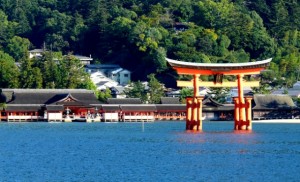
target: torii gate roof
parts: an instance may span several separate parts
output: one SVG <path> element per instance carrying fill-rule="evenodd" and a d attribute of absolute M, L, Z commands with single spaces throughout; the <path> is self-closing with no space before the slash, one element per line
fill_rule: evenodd
<path fill-rule="evenodd" d="M 263 70 L 268 66 L 272 59 L 272 58 L 267 59 L 265 60 L 253 62 L 239 63 L 196 63 L 173 60 L 168 58 L 166 58 L 167 62 L 179 73 L 177 74 L 222 74 L 233 75 L 241 73 L 246 74 L 259 74 L 259 72 Z"/>

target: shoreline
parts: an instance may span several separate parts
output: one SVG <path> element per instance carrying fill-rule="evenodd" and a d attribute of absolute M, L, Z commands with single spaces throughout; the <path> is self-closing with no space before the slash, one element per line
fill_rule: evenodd
<path fill-rule="evenodd" d="M 296 123 L 300 123 L 300 119 L 277 119 L 273 120 L 252 120 L 252 123 L 291 123 L 291 124 L 293 123 L 298 124 Z"/>
<path fill-rule="evenodd" d="M 185 120 L 155 120 L 153 121 L 124 121 L 112 121 L 102 122 L 104 121 L 96 122 L 73 122 L 55 121 L 16 121 L 1 121 L 0 123 L 140 123 L 144 122 L 146 123 L 165 122 L 185 122 Z M 274 120 L 252 120 L 252 123 L 280 123 L 284 124 L 285 123 L 296 124 L 300 124 L 300 119 L 276 119 Z M 215 121 L 203 120 L 204 123 L 209 123 L 228 122 L 234 122 L 233 120 L 231 121 Z"/>

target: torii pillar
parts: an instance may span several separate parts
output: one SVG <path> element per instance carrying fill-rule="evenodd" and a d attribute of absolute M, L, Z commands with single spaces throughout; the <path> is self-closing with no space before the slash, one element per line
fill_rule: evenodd
<path fill-rule="evenodd" d="M 238 93 L 238 97 L 233 97 L 235 106 L 234 113 L 234 129 L 237 130 L 252 130 L 252 109 L 251 105 L 252 97 L 244 97 L 243 88 L 244 81 L 243 80 L 243 74 L 239 74 L 237 75 Z"/>
<path fill-rule="evenodd" d="M 194 87 L 194 93 L 193 97 L 188 97 L 186 100 L 187 105 L 186 118 L 186 130 L 202 131 L 202 104 L 203 96 L 199 96 L 199 86 L 214 87 L 238 87 L 238 97 L 234 97 L 234 102 L 235 106 L 234 111 L 234 130 L 252 130 L 252 118 L 251 97 L 244 97 L 243 88 L 245 86 L 255 87 L 259 86 L 259 81 L 248 81 L 248 82 L 243 79 L 244 75 L 253 75 L 258 74 L 268 66 L 272 58 L 266 60 L 254 62 L 244 63 L 216 63 L 212 64 L 208 63 L 194 63 L 178 61 L 166 58 L 169 64 L 176 70 L 178 74 L 189 75 L 193 75 L 193 81 L 177 81 L 177 86 L 182 87 Z M 214 81 L 206 82 L 199 80 L 200 75 L 214 75 Z M 238 78 L 233 82 L 223 82 L 223 75 L 234 75 Z"/>
<path fill-rule="evenodd" d="M 203 96 L 199 96 L 199 79 L 200 75 L 199 74 L 195 74 L 196 75 L 193 75 L 194 94 L 194 96 L 192 97 L 187 97 L 186 100 L 187 107 L 186 114 L 187 112 L 186 121 L 186 130 L 202 131 L 202 101 L 204 97 Z"/>

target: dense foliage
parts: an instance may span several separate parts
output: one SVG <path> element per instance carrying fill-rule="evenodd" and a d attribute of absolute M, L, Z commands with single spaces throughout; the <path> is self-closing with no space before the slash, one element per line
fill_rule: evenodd
<path fill-rule="evenodd" d="M 253 1 L 245 0 L 115 0 L 108 1 L 102 0 L 19 0 L 15 1 L 7 0 L 0 0 L 0 87 L 45 88 L 75 88 L 90 87 L 85 82 L 85 75 L 77 75 L 82 73 L 76 66 L 77 62 L 70 57 L 61 58 L 58 65 L 51 60 L 51 55 L 45 55 L 42 62 L 27 59 L 28 49 L 45 47 L 48 51 L 61 52 L 63 56 L 71 52 L 91 56 L 102 63 L 116 63 L 133 72 L 133 80 L 146 80 L 148 74 L 155 73 L 158 79 L 168 86 L 174 86 L 176 74 L 166 65 L 165 57 L 193 62 L 245 62 L 273 57 L 269 72 L 264 72 L 264 79 L 272 86 L 283 85 L 290 86 L 299 78 L 300 64 L 300 31 L 300 2 L 293 0 L 275 0 L 269 1 L 257 0 Z M 21 65 L 19 69 L 12 64 L 18 61 Z M 72 63 L 75 67 L 69 67 Z"/>

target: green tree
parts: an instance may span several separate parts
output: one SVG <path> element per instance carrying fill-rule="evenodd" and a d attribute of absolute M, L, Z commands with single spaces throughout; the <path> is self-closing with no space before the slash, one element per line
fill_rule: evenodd
<path fill-rule="evenodd" d="M 138 81 L 136 82 L 131 82 L 129 87 L 124 90 L 125 95 L 129 98 L 140 98 L 143 103 L 145 103 L 147 100 L 147 94 L 145 90 L 145 86 L 141 83 L 143 82 Z"/>
<path fill-rule="evenodd" d="M 58 60 L 58 69 L 59 79 L 56 88 L 70 88 L 72 89 L 77 88 L 81 88 L 79 87 L 85 84 L 81 84 L 87 81 L 89 77 L 88 78 L 88 74 L 84 71 L 84 68 L 82 64 L 79 59 L 77 59 L 72 55 L 68 54 L 70 55 L 64 56 L 63 55 L 62 59 Z"/>
<path fill-rule="evenodd" d="M 14 59 L 7 54 L 0 50 L 0 88 L 17 88 L 19 84 L 18 78 L 19 72 L 18 68 L 17 67 L 14 63 Z"/>
<path fill-rule="evenodd" d="M 195 12 L 194 22 L 199 22 L 199 24 L 205 27 L 212 28 L 222 28 L 228 25 L 230 18 L 230 16 L 233 12 L 234 8 L 234 4 L 228 0 L 221 0 L 216 2 L 214 1 L 208 0 L 198 1 L 196 8 L 197 6 L 197 10 Z"/>
<path fill-rule="evenodd" d="M 190 21 L 190 20 L 193 16 L 195 13 L 193 9 L 194 1 L 192 0 L 166 0 L 161 3 L 166 5 L 165 6 L 168 8 L 171 15 L 174 15 L 174 18 L 176 18 L 176 21 L 183 22 L 185 22 Z"/>
<path fill-rule="evenodd" d="M 9 40 L 15 35 L 15 31 L 17 24 L 18 23 L 14 22 L 8 21 L 8 18 L 6 14 L 0 9 L 0 48 L 4 47 L 8 41 Z"/>
<path fill-rule="evenodd" d="M 102 91 L 101 89 L 101 91 L 97 91 L 96 94 L 99 101 L 106 103 L 106 102 L 108 98 L 112 98 L 111 91 L 109 88 L 106 88 L 106 89 Z"/>
<path fill-rule="evenodd" d="M 210 88 L 210 90 L 209 95 L 215 100 L 220 103 L 225 103 L 226 101 L 226 96 L 228 95 L 229 89 L 230 88 Z"/>
<path fill-rule="evenodd" d="M 271 92 L 270 88 L 269 90 L 270 85 L 266 83 L 261 83 L 259 87 L 256 87 L 252 88 L 252 89 L 255 95 L 256 94 L 270 94 Z"/>
<path fill-rule="evenodd" d="M 6 98 L 2 91 L 2 89 L 0 89 L 0 111 L 4 110 L 6 107 Z"/>
<path fill-rule="evenodd" d="M 192 97 L 194 94 L 194 92 L 192 88 L 182 88 L 180 91 L 180 100 L 182 103 L 186 103 L 186 97 Z"/>
<path fill-rule="evenodd" d="M 79 86 L 77 87 L 82 88 L 95 91 L 96 93 L 97 91 L 97 87 L 89 77 L 87 77 L 85 82 L 81 82 Z"/>
<path fill-rule="evenodd" d="M 160 98 L 164 96 L 164 89 L 161 83 L 156 79 L 154 74 L 150 74 L 148 77 L 149 81 L 149 92 L 148 90 L 149 96 L 149 103 L 156 104 L 158 104 L 160 102 Z"/>
<path fill-rule="evenodd" d="M 42 82 L 43 84 L 42 75 L 40 69 L 37 67 L 33 67 L 33 64 L 31 59 L 26 58 L 21 61 L 20 76 L 20 87 L 23 88 L 42 88 Z"/>
<path fill-rule="evenodd" d="M 271 38 L 266 29 L 260 16 L 255 12 L 251 12 L 250 16 L 254 22 L 254 26 L 251 33 L 250 38 L 251 41 L 250 41 L 246 47 L 247 49 L 248 47 L 251 51 L 251 57 L 256 59 L 257 58 L 265 58 L 272 57 L 275 51 L 275 46 L 274 39 Z"/>
<path fill-rule="evenodd" d="M 136 45 L 139 49 L 141 51 L 146 51 L 149 49 L 157 49 L 159 45 L 159 41 L 162 39 L 162 35 L 158 28 L 152 27 L 150 27 L 150 25 L 145 23 L 141 21 L 137 23 L 133 29 L 130 36 L 130 41 Z"/>
<path fill-rule="evenodd" d="M 43 64 L 41 69 L 43 73 L 43 87 L 46 88 L 59 88 L 59 82 L 60 78 L 58 65 L 56 60 L 54 60 L 53 53 L 51 52 L 45 52 L 41 60 L 41 61 Z"/>
<path fill-rule="evenodd" d="M 33 80 L 32 85 L 29 87 L 32 88 L 41 89 L 42 88 L 43 80 L 42 74 L 39 68 L 38 67 L 34 67 L 32 70 Z"/>
<path fill-rule="evenodd" d="M 8 41 L 7 48 L 7 53 L 8 53 L 17 61 L 22 60 L 20 59 L 24 58 L 28 57 L 28 49 L 30 45 L 30 41 L 28 39 L 17 36 L 14 36 L 13 38 Z"/>
<path fill-rule="evenodd" d="M 43 28 L 46 33 L 45 36 L 45 40 L 46 44 L 51 45 L 52 45 L 52 49 L 58 51 L 66 50 L 68 49 L 70 45 L 69 41 L 71 40 L 70 35 L 76 33 L 70 29 L 74 26 L 74 22 L 72 23 L 73 18 L 65 13 L 62 13 L 57 10 L 53 10 L 52 12 L 47 14 L 47 17 L 45 17 L 44 27 Z"/>

